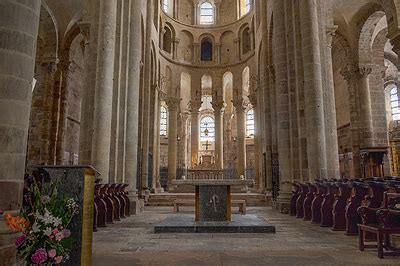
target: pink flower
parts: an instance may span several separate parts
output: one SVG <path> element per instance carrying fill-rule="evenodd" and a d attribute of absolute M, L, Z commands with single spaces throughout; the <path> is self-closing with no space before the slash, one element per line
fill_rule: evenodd
<path fill-rule="evenodd" d="M 45 249 L 38 249 L 31 257 L 32 263 L 37 264 L 42 264 L 46 262 L 47 260 L 47 253 Z"/>
<path fill-rule="evenodd" d="M 59 232 L 56 228 L 53 232 L 55 235 L 59 233 Z"/>
<path fill-rule="evenodd" d="M 61 241 L 64 237 L 63 233 L 61 232 L 57 234 L 56 234 L 55 238 L 57 241 Z"/>
<path fill-rule="evenodd" d="M 63 258 L 62 256 L 58 256 L 54 258 L 56 264 L 60 264 Z"/>
<path fill-rule="evenodd" d="M 49 238 L 52 239 L 54 238 L 54 235 L 50 235 Z"/>
<path fill-rule="evenodd" d="M 54 249 L 52 249 L 48 251 L 48 257 L 53 258 L 56 256 L 56 250 Z"/>
<path fill-rule="evenodd" d="M 26 240 L 26 236 L 24 235 L 19 236 L 16 240 L 15 243 L 15 244 L 17 248 L 24 244 Z"/>

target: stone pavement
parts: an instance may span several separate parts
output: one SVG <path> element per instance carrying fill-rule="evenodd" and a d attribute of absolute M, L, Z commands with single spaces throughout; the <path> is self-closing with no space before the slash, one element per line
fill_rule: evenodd
<path fill-rule="evenodd" d="M 358 237 L 350 237 L 343 235 L 343 232 L 334 232 L 327 228 L 322 228 L 292 217 L 275 212 L 269 207 L 254 207 L 248 208 L 248 213 L 258 215 L 267 219 L 269 223 L 276 226 L 276 234 L 155 234 L 152 225 L 159 222 L 172 213 L 172 207 L 146 207 L 146 210 L 142 213 L 101 229 L 94 234 L 94 249 L 93 254 L 95 266 L 130 265 L 266 265 L 400 265 L 400 258 L 393 258 L 387 257 L 382 260 L 378 259 L 375 250 L 363 252 L 358 251 Z M 192 207 L 182 208 L 183 213 L 192 213 Z"/>

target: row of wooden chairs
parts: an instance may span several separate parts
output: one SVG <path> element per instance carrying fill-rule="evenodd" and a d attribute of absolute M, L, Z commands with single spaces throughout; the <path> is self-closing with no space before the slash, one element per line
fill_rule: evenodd
<path fill-rule="evenodd" d="M 314 183 L 306 183 L 294 182 L 292 185 L 292 194 L 290 208 L 290 215 L 319 225 L 323 227 L 330 227 L 335 231 L 345 231 L 345 235 L 357 235 L 359 231 L 358 225 L 368 223 L 361 214 L 365 211 L 362 206 L 376 211 L 385 207 L 385 195 L 400 193 L 400 178 L 394 177 L 388 177 L 384 178 L 374 178 L 347 180 L 348 179 L 334 180 L 318 180 Z"/>
<path fill-rule="evenodd" d="M 93 230 L 96 231 L 98 227 L 105 227 L 109 224 L 113 224 L 115 222 L 130 216 L 130 202 L 127 193 L 126 189 L 128 185 L 126 184 L 95 184 L 94 193 L 94 217 Z"/>

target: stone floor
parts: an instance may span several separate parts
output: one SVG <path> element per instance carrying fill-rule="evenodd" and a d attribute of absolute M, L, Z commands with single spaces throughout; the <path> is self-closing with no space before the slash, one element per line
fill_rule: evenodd
<path fill-rule="evenodd" d="M 119 265 L 221 265 L 400 265 L 400 258 L 392 258 L 388 257 L 382 260 L 378 259 L 375 250 L 363 252 L 358 251 L 358 237 L 349 237 L 340 232 L 334 232 L 329 229 L 319 227 L 295 218 L 280 214 L 267 207 L 248 207 L 248 213 L 264 217 L 270 224 L 275 225 L 277 230 L 276 234 L 155 234 L 152 225 L 158 223 L 172 213 L 172 207 L 147 207 L 143 213 L 129 218 L 108 227 L 100 229 L 94 236 L 94 265 Z M 190 213 L 192 209 L 189 207 L 181 209 L 186 213 Z"/>

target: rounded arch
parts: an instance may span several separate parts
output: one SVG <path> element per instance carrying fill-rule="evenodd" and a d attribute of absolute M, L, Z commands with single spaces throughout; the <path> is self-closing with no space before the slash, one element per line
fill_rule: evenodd
<path fill-rule="evenodd" d="M 179 32 L 179 37 L 180 41 L 178 47 L 178 55 L 177 55 L 179 59 L 180 60 L 184 62 L 192 62 L 193 58 L 193 46 L 194 38 L 192 33 L 186 30 L 183 30 Z"/>
<path fill-rule="evenodd" d="M 372 59 L 371 54 L 372 56 L 372 47 L 374 35 L 376 27 L 381 19 L 385 17 L 385 13 L 382 11 L 377 11 L 369 16 L 363 25 L 361 29 L 358 44 L 359 58 L 359 62 L 363 64 L 366 64 L 371 63 Z"/>
<path fill-rule="evenodd" d="M 200 45 L 201 47 L 201 55 L 200 57 L 201 61 L 212 61 L 213 59 L 213 43 L 211 39 L 207 37 L 204 37 L 201 41 Z"/>

